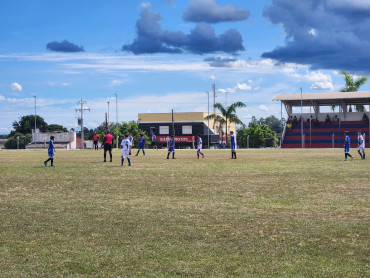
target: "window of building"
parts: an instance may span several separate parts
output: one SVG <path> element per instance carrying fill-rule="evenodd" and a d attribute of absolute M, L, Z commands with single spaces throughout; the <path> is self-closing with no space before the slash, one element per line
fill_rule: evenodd
<path fill-rule="evenodd" d="M 169 126 L 160 126 L 159 129 L 159 134 L 161 134 L 168 135 L 169 133 Z"/>
<path fill-rule="evenodd" d="M 192 126 L 182 126 L 182 134 L 192 134 Z"/>

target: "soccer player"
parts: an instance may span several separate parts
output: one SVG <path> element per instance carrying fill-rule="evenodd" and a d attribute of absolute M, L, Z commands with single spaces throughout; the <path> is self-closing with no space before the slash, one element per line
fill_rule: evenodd
<path fill-rule="evenodd" d="M 154 132 L 152 132 L 151 140 L 152 142 L 151 144 L 154 151 L 155 148 L 157 151 L 156 138 L 156 134 L 155 136 Z"/>
<path fill-rule="evenodd" d="M 199 155 L 201 154 L 203 159 L 205 156 L 202 152 L 202 140 L 200 135 L 197 135 L 197 159 L 199 159 Z"/>
<path fill-rule="evenodd" d="M 48 148 L 48 158 L 45 162 L 44 160 L 44 165 L 47 166 L 47 162 L 50 161 L 51 161 L 51 167 L 55 167 L 55 165 L 53 164 L 55 148 L 54 146 L 54 142 L 53 142 L 55 137 L 51 135 Z"/>
<path fill-rule="evenodd" d="M 124 160 L 126 157 L 128 161 L 128 166 L 131 166 L 131 162 L 129 157 L 131 150 L 131 146 L 127 133 L 126 135 L 125 133 L 124 138 L 121 142 L 122 149 L 121 160 L 121 166 L 123 166 Z"/>
<path fill-rule="evenodd" d="M 225 135 L 223 131 L 222 133 L 222 142 L 223 148 L 227 149 L 227 142 L 226 133 Z"/>
<path fill-rule="evenodd" d="M 233 131 L 230 132 L 231 140 L 230 138 L 231 146 L 231 155 L 232 155 L 231 159 L 237 159 L 235 149 L 236 149 L 236 145 L 235 134 L 234 136 Z"/>
<path fill-rule="evenodd" d="M 351 157 L 351 160 L 353 160 L 353 156 L 350 154 L 349 155 L 350 143 L 349 131 L 346 131 L 344 132 L 345 136 L 345 142 L 344 146 L 345 160 L 343 161 L 347 161 L 347 156 Z"/>
<path fill-rule="evenodd" d="M 174 136 L 172 135 L 170 140 L 169 141 L 169 145 L 167 158 L 168 160 L 171 152 L 172 154 L 172 159 L 175 159 L 174 155 L 175 157 L 174 142 Z"/>
<path fill-rule="evenodd" d="M 364 147 L 365 143 L 363 137 L 361 133 L 361 130 L 359 130 L 358 133 L 358 144 L 357 148 L 358 152 L 360 155 L 362 160 L 365 160 L 365 145 Z M 362 155 L 361 153 L 362 151 Z"/>
<path fill-rule="evenodd" d="M 133 145 L 134 141 L 133 143 L 133 138 L 131 133 L 130 132 L 127 138 L 129 140 L 130 144 L 130 153 L 129 153 L 131 156 L 131 149 Z"/>
<path fill-rule="evenodd" d="M 138 155 L 140 151 L 141 149 L 143 153 L 143 156 L 145 156 L 145 143 L 146 139 L 145 139 L 143 134 L 140 135 L 139 143 L 139 147 L 136 155 L 134 156 L 138 156 Z"/>
<path fill-rule="evenodd" d="M 98 150 L 98 145 L 99 137 L 95 132 L 93 136 L 94 145 L 94 149 L 97 150 Z"/>
<path fill-rule="evenodd" d="M 109 151 L 110 157 L 110 162 L 112 162 L 112 146 L 113 136 L 111 135 L 109 129 L 103 140 L 104 148 L 104 161 L 102 162 L 106 162 L 106 152 Z"/>
<path fill-rule="evenodd" d="M 220 131 L 219 134 L 219 139 L 218 144 L 219 142 L 219 149 L 222 149 L 223 148 L 222 143 L 223 136 L 222 135 Z"/>

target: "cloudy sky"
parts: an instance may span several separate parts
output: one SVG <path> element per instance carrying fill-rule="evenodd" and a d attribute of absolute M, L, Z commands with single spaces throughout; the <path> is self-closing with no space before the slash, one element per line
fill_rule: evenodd
<path fill-rule="evenodd" d="M 61 1 L 39 0 L 5 0 L 0 2 L 0 107 L 0 133 L 8 133 L 12 127 L 12 122 L 22 116 L 34 113 L 34 95 L 37 101 L 37 113 L 49 123 L 61 124 L 69 128 L 77 125 L 77 109 L 81 98 L 85 101 L 84 108 L 90 108 L 90 112 L 85 112 L 85 126 L 94 127 L 103 121 L 109 105 L 111 122 L 116 120 L 115 93 L 118 97 L 118 121 L 137 120 L 137 113 L 179 111 L 177 112 L 207 111 L 207 91 L 212 92 L 212 84 L 216 84 L 217 101 L 227 105 L 235 101 L 241 101 L 247 103 L 247 108 L 239 111 L 240 118 L 247 123 L 253 115 L 259 117 L 272 115 L 280 116 L 280 104 L 271 100 L 274 94 L 306 92 L 328 92 L 340 90 L 345 84 L 340 73 L 343 69 L 354 75 L 370 75 L 370 0 L 307 0 L 303 1 L 283 0 L 160 0 L 146 1 L 124 0 L 65 0 Z M 370 90 L 370 83 L 363 86 L 361 90 Z"/>

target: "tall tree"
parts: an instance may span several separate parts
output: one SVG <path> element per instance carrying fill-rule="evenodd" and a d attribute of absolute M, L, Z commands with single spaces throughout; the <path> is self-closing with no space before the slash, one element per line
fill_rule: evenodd
<path fill-rule="evenodd" d="M 14 121 L 12 125 L 15 131 L 24 134 L 32 133 L 31 132 L 33 128 L 34 130 L 35 124 L 34 125 L 35 120 L 35 115 L 28 115 L 26 116 L 22 116 L 19 121 Z M 37 115 L 36 116 L 36 128 L 38 128 L 43 132 L 45 131 L 48 125 L 44 120 L 43 118 Z"/>
<path fill-rule="evenodd" d="M 237 117 L 236 113 L 236 109 L 239 108 L 246 107 L 246 104 L 242 102 L 235 102 L 229 106 L 225 107 L 220 103 L 215 103 L 214 106 L 217 109 L 221 112 L 222 118 L 220 115 L 216 114 L 212 114 L 206 117 L 205 116 L 205 120 L 212 119 L 221 126 L 226 126 L 226 136 L 228 136 L 227 127 L 228 129 L 228 123 L 230 123 L 243 124 L 241 120 Z"/>
<path fill-rule="evenodd" d="M 346 83 L 345 87 L 340 90 L 342 92 L 356 92 L 362 85 L 368 81 L 368 77 L 366 76 L 362 76 L 360 77 L 355 81 L 351 75 L 347 72 L 346 71 L 342 71 L 342 76 L 343 74 Z M 359 112 L 364 112 L 365 109 L 363 105 L 355 105 L 355 110 Z M 332 110 L 334 111 L 335 110 L 335 106 L 332 106 Z M 350 112 L 352 112 L 352 109 L 350 105 Z"/>

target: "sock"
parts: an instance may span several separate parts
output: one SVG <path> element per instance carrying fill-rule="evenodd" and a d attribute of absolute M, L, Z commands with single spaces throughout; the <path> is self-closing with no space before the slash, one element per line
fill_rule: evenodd
<path fill-rule="evenodd" d="M 110 152 L 110 159 L 112 162 L 112 154 Z"/>
<path fill-rule="evenodd" d="M 106 153 L 104 153 L 104 161 L 106 161 Z"/>
<path fill-rule="evenodd" d="M 124 160 L 123 156 L 121 159 L 121 166 L 123 166 Z"/>
<path fill-rule="evenodd" d="M 361 157 L 362 160 L 363 158 L 363 157 L 360 151 L 359 154 Z"/>
<path fill-rule="evenodd" d="M 145 155 L 145 151 L 143 149 L 143 155 Z"/>
<path fill-rule="evenodd" d="M 174 158 L 175 152 L 172 153 L 172 158 Z"/>
<path fill-rule="evenodd" d="M 234 157 L 236 160 L 236 152 L 234 150 L 233 154 L 234 152 Z"/>
<path fill-rule="evenodd" d="M 363 152 L 363 159 L 365 159 L 365 152 Z"/>
<path fill-rule="evenodd" d="M 131 166 L 131 163 L 130 158 L 127 158 L 128 162 L 128 165 Z"/>
<path fill-rule="evenodd" d="M 140 150 L 138 150 L 136 156 L 139 154 Z"/>
<path fill-rule="evenodd" d="M 203 156 L 205 155 L 203 153 L 199 153 Z"/>
<path fill-rule="evenodd" d="M 51 165 L 53 165 L 53 158 L 50 158 L 51 162 Z"/>
<path fill-rule="evenodd" d="M 167 158 L 168 159 L 170 154 L 171 153 L 168 153 Z"/>
<path fill-rule="evenodd" d="M 46 163 L 51 160 L 51 158 L 49 158 L 45 161 Z"/>
<path fill-rule="evenodd" d="M 197 153 L 197 157 L 199 158 L 199 153 Z"/>
<path fill-rule="evenodd" d="M 347 159 L 347 153 L 345 153 L 345 159 Z"/>

